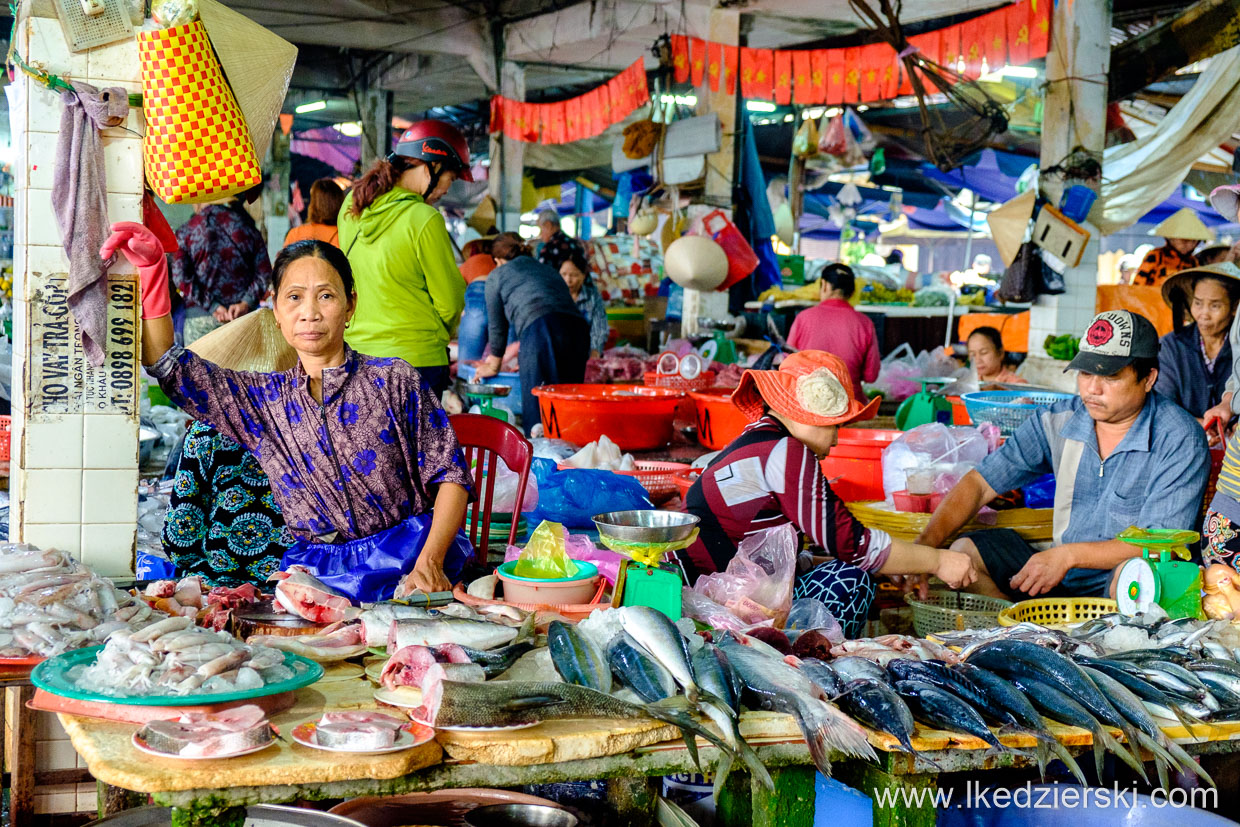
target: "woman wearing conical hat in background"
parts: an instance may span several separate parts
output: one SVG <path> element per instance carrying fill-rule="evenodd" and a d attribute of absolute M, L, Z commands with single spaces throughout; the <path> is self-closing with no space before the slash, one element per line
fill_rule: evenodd
<path fill-rule="evenodd" d="M 1165 281 L 1162 286 L 1163 299 L 1173 310 L 1173 330 L 1160 339 L 1159 374 L 1155 390 L 1178 404 L 1203 423 L 1207 411 L 1220 404 L 1232 372 L 1233 352 L 1228 336 L 1240 302 L 1240 268 L 1230 262 L 1203 265 L 1179 272 Z"/>
<path fill-rule="evenodd" d="M 972 584 L 977 574 L 966 553 L 936 549 L 890 537 L 886 532 L 865 527 L 853 517 L 827 481 L 819 463 L 836 443 L 839 426 L 872 418 L 881 399 L 864 402 L 856 398 L 848 369 L 841 358 L 823 351 L 805 350 L 786 357 L 777 370 L 747 370 L 731 399 L 752 423 L 714 459 L 689 489 L 685 509 L 700 518 L 700 533 L 694 544 L 679 556 L 691 582 L 700 574 L 725 570 L 743 539 L 758 531 L 790 524 L 816 548 L 816 565 L 796 578 L 793 597 L 822 600 L 850 639 L 861 636 L 875 592 L 873 575 L 934 574 L 956 590 Z"/>
<path fill-rule="evenodd" d="M 282 556 L 295 543 L 271 490 L 269 480 L 250 451 L 206 423 L 194 420 L 189 426 L 177 458 L 171 501 L 162 532 L 163 545 L 180 576 L 201 575 L 209 584 L 234 587 L 247 583 L 262 583 L 279 568 Z M 271 373 L 291 369 L 297 362 L 297 354 L 282 337 L 271 310 L 262 308 L 216 329 L 194 342 L 189 348 L 203 358 L 231 370 Z"/>
<path fill-rule="evenodd" d="M 1164 245 L 1149 252 L 1137 270 L 1132 283 L 1136 285 L 1159 286 L 1168 278 L 1176 273 L 1199 265 L 1194 253 L 1202 241 L 1212 241 L 1215 235 L 1190 208 L 1182 208 L 1155 227 L 1149 234 L 1162 237 L 1166 241 Z"/>

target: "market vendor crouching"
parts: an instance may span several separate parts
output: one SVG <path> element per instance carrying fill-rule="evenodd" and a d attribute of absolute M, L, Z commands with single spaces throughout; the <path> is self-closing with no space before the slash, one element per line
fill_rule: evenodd
<path fill-rule="evenodd" d="M 955 589 L 971 585 L 976 574 L 967 555 L 908 543 L 859 524 L 832 490 L 819 464 L 836 443 L 839 426 L 873 417 L 880 400 L 864 404 L 853 395 L 851 377 L 843 361 L 833 354 L 810 350 L 788 356 L 777 370 L 746 371 L 731 399 L 752 423 L 731 443 L 725 447 L 689 490 L 685 506 L 701 520 L 698 541 L 680 556 L 692 583 L 700 574 L 724 570 L 743 539 L 756 532 L 790 523 L 829 559 L 816 559 L 817 565 L 798 577 L 793 597 L 820 599 L 839 621 L 848 637 L 860 636 L 874 595 L 873 574 L 935 574 Z"/>
<path fill-rule="evenodd" d="M 1158 338 L 1153 324 L 1139 315 L 1124 310 L 1103 312 L 1093 319 L 1068 370 L 1077 370 L 1079 396 L 1040 410 L 1024 422 L 1013 436 L 958 483 L 944 499 L 918 541 L 931 545 L 944 544 L 984 506 L 1001 493 L 1027 485 L 1048 472 L 1056 475 L 1052 544 L 1040 551 L 1009 528 L 975 532 L 954 542 L 950 548 L 967 553 L 980 573 L 970 591 L 1017 600 L 1041 596 L 1105 596 L 1111 592 L 1112 570 L 1140 551 L 1115 539 L 1127 527 L 1197 530 L 1210 461 L 1203 429 L 1184 409 L 1153 391 L 1158 378 Z"/>
<path fill-rule="evenodd" d="M 297 543 L 283 559 L 316 560 L 335 575 L 352 576 L 360 591 L 350 597 L 376 599 L 416 588 L 428 592 L 446 590 L 460 577 L 470 550 L 458 533 L 469 496 L 469 480 L 451 423 L 417 370 L 401 359 L 369 357 L 346 346 L 343 335 L 355 308 L 352 271 L 342 251 L 315 239 L 296 243 L 282 250 L 273 269 L 274 315 L 280 331 L 299 358 L 294 368 L 277 374 L 226 370 L 173 343 L 165 260 L 156 238 L 139 223 L 117 223 L 100 254 L 106 259 L 118 250 L 138 267 L 142 285 L 143 319 L 142 360 L 167 395 L 191 416 L 208 423 L 252 452 L 270 479 L 277 499 Z"/>

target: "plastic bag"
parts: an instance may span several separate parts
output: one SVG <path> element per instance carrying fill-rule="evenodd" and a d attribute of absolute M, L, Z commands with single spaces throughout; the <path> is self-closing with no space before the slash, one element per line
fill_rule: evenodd
<path fill-rule="evenodd" d="M 812 119 L 805 119 L 794 136 L 792 149 L 795 156 L 803 159 L 812 157 L 818 153 L 819 136 L 816 122 Z"/>
<path fill-rule="evenodd" d="M 567 554 L 573 561 L 594 563 L 599 572 L 610 584 L 614 586 L 623 556 L 611 550 L 596 547 L 587 535 L 571 533 L 564 531 L 564 547 Z M 510 545 L 506 550 L 504 562 L 517 561 L 523 551 L 519 547 Z"/>
<path fill-rule="evenodd" d="M 846 135 L 847 131 L 842 117 L 837 116 L 831 120 L 822 131 L 818 148 L 821 153 L 833 156 L 842 156 L 848 147 Z"/>
<path fill-rule="evenodd" d="M 682 611 L 685 616 L 702 622 L 717 630 L 744 632 L 761 627 L 773 627 L 775 621 L 771 618 L 766 618 L 755 624 L 745 623 L 728 609 L 693 589 L 685 587 L 682 591 Z"/>
<path fill-rule="evenodd" d="M 539 505 L 532 515 L 535 519 L 556 521 L 569 528 L 595 529 L 592 516 L 610 511 L 652 509 L 653 505 L 641 483 L 635 478 L 606 471 L 576 470 L 558 471 L 554 462 L 544 459 L 534 459 L 531 472 L 538 478 Z"/>
<path fill-rule="evenodd" d="M 578 451 L 578 446 L 565 440 L 545 438 L 534 438 L 530 440 L 533 446 L 533 457 L 547 459 L 557 462 L 563 461 Z"/>
<path fill-rule="evenodd" d="M 938 423 L 930 423 L 912 429 L 900 436 L 883 450 L 882 465 L 884 492 L 889 501 L 894 492 L 908 489 L 908 474 L 915 469 L 930 470 L 934 475 L 932 491 L 946 494 L 970 470 L 976 467 L 995 447 L 981 429 L 970 427 L 951 427 Z"/>
<path fill-rule="evenodd" d="M 520 475 L 508 468 L 501 458 L 497 463 L 496 479 L 494 489 L 492 505 L 493 512 L 504 513 L 511 513 L 515 504 L 520 480 Z M 531 473 L 527 478 L 526 486 L 521 509 L 522 513 L 529 513 L 536 510 L 539 499 L 537 481 L 536 477 Z"/>
<path fill-rule="evenodd" d="M 543 520 L 537 527 L 532 534 L 525 548 L 520 554 L 516 565 L 513 570 L 514 576 L 541 579 L 559 579 L 571 577 L 577 573 L 578 567 L 568 555 L 565 548 L 565 533 L 563 524 Z"/>
<path fill-rule="evenodd" d="M 742 541 L 725 572 L 702 575 L 694 586 L 694 590 L 723 606 L 745 623 L 754 624 L 770 619 L 780 627 L 790 610 L 799 539 L 796 529 L 789 523 L 781 526 L 753 534 Z"/>
<path fill-rule="evenodd" d="M 790 640 L 794 642 L 801 634 L 813 630 L 819 630 L 834 643 L 842 643 L 845 638 L 842 626 L 822 601 L 812 598 L 802 598 L 792 602 L 784 629 Z"/>
<path fill-rule="evenodd" d="M 1046 474 L 1023 488 L 1025 507 L 1033 509 L 1050 508 L 1054 506 L 1056 487 L 1054 474 Z"/>

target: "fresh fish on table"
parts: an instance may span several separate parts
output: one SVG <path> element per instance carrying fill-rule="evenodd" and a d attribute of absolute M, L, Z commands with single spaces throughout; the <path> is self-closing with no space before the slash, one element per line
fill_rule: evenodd
<path fill-rule="evenodd" d="M 831 668 L 846 682 L 861 679 L 868 679 L 890 683 L 890 678 L 883 667 L 868 659 L 856 656 L 845 656 L 833 659 L 830 663 Z"/>
<path fill-rule="evenodd" d="M 913 714 L 907 704 L 893 688 L 884 682 L 863 678 L 845 684 L 836 701 L 843 710 L 860 722 L 878 731 L 887 733 L 895 737 L 905 751 L 914 755 L 918 755 L 911 742 L 915 729 Z"/>
<path fill-rule="evenodd" d="M 302 566 L 291 566 L 287 571 L 275 572 L 268 581 L 276 581 L 275 592 L 275 605 L 285 611 L 312 622 L 321 623 L 332 623 L 357 617 L 360 613 L 347 596 L 321 581 Z"/>
<path fill-rule="evenodd" d="M 380 648 L 387 646 L 389 633 L 394 621 L 400 619 L 428 619 L 438 616 L 434 611 L 423 607 L 392 603 L 378 603 L 365 606 L 359 616 L 364 628 L 366 646 Z"/>
<path fill-rule="evenodd" d="M 981 739 L 994 748 L 1002 750 L 1012 749 L 1001 744 L 986 724 L 981 715 L 975 708 L 954 694 L 934 685 L 918 680 L 897 680 L 894 687 L 895 691 L 908 702 L 915 716 L 937 729 L 953 732 L 963 732 Z"/>
<path fill-rule="evenodd" d="M 547 635 L 547 644 L 557 671 L 566 682 L 593 689 L 608 694 L 612 687 L 612 675 L 606 656 L 572 625 L 556 620 L 549 624 Z"/>
<path fill-rule="evenodd" d="M 489 650 L 510 644 L 519 639 L 532 638 L 534 615 L 530 615 L 525 625 L 519 629 L 491 622 L 450 617 L 439 617 L 431 619 L 404 618 L 392 622 L 387 641 L 387 648 L 390 653 L 412 645 L 432 646 L 453 643 L 474 649 Z"/>
<path fill-rule="evenodd" d="M 382 713 L 363 710 L 345 710 L 325 713 L 315 725 L 315 739 L 320 746 L 361 751 L 383 749 L 394 745 L 400 729 L 408 722 Z"/>
<path fill-rule="evenodd" d="M 319 634 L 290 636 L 282 635 L 255 635 L 248 638 L 247 643 L 261 645 L 294 653 L 320 663 L 330 663 L 344 660 L 364 654 L 367 650 L 364 634 L 364 628 L 360 622 L 352 621 L 336 627 L 330 627 Z"/>
<path fill-rule="evenodd" d="M 427 668 L 420 687 L 423 694 L 430 687 L 441 682 L 448 681 L 464 683 L 482 683 L 487 679 L 483 667 L 471 662 L 465 663 L 437 662 Z"/>
<path fill-rule="evenodd" d="M 612 642 L 608 650 L 609 668 L 617 683 L 631 689 L 644 701 L 650 703 L 660 701 L 676 695 L 677 685 L 673 676 L 662 664 L 647 653 L 625 632 L 620 632 Z"/>
<path fill-rule="evenodd" d="M 766 768 L 739 732 L 740 696 L 744 688 L 725 654 L 715 646 L 704 645 L 691 655 L 691 666 L 696 682 L 702 690 L 718 702 L 704 706 L 703 711 L 722 732 L 727 742 L 742 759 L 754 777 L 768 789 L 773 790 L 774 784 Z M 715 787 L 716 791 L 722 790 L 732 764 L 730 756 L 725 756 L 716 772 Z"/>
<path fill-rule="evenodd" d="M 176 756 L 200 758 L 231 754 L 270 743 L 277 734 L 267 719 L 265 711 L 255 705 L 247 705 L 216 713 L 187 713 L 174 720 L 158 720 L 149 722 L 138 731 L 138 736 L 154 750 Z"/>
<path fill-rule="evenodd" d="M 946 665 L 932 661 L 915 661 L 907 659 L 895 659 L 889 663 L 887 669 L 895 681 L 906 680 L 920 681 L 940 688 L 960 698 L 981 712 L 988 704 L 985 695 L 964 673 L 950 669 Z"/>
<path fill-rule="evenodd" d="M 438 663 L 453 663 L 460 664 L 471 663 L 469 656 L 463 648 L 454 644 L 443 644 L 433 648 L 419 645 L 404 647 L 395 651 L 385 664 L 381 671 L 379 681 L 382 686 L 390 690 L 403 686 L 422 687 L 429 668 Z"/>
<path fill-rule="evenodd" d="M 845 685 L 851 681 L 846 679 L 829 664 L 820 660 L 811 658 L 801 660 L 797 667 L 801 671 L 822 691 L 824 697 L 833 700 L 843 691 Z"/>
<path fill-rule="evenodd" d="M 535 647 L 531 641 L 523 641 L 508 646 L 488 651 L 473 649 L 469 647 L 460 647 L 470 661 L 482 666 L 488 680 L 492 679 L 511 669 L 520 658 Z"/>
<path fill-rule="evenodd" d="M 633 606 L 615 610 L 621 612 L 621 623 L 626 633 L 670 672 L 678 684 L 683 687 L 690 701 L 697 704 L 700 691 L 692 672 L 687 644 L 682 634 L 664 614 L 652 608 L 643 606 Z"/>
<path fill-rule="evenodd" d="M 929 640 L 914 638 L 906 635 L 891 634 L 873 638 L 848 640 L 831 649 L 831 655 L 835 658 L 855 656 L 871 660 L 883 667 L 891 660 L 897 658 L 924 660 L 940 660 L 950 664 L 961 660 L 956 653 L 942 645 Z"/>
<path fill-rule="evenodd" d="M 816 766 L 826 775 L 830 772 L 829 752 L 834 749 L 856 757 L 873 759 L 875 755 L 864 729 L 835 706 L 822 699 L 822 693 L 807 676 L 781 660 L 769 657 L 750 647 L 726 638 L 720 646 L 745 688 L 746 693 L 754 697 L 760 708 L 794 715 L 804 736 Z"/>

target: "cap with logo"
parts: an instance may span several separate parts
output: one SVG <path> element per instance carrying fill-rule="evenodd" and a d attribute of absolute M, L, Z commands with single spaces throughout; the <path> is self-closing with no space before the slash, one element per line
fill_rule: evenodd
<path fill-rule="evenodd" d="M 1158 335 L 1152 323 L 1142 316 L 1127 310 L 1114 310 L 1101 313 L 1095 316 L 1080 343 L 1079 352 L 1065 370 L 1078 370 L 1091 375 L 1112 376 L 1140 358 L 1157 358 L 1159 348 Z"/>

